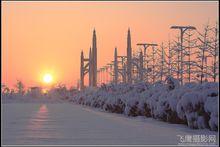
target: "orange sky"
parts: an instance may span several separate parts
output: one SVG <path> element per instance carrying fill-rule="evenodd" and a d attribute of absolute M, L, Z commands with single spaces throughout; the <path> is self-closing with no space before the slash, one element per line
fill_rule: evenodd
<path fill-rule="evenodd" d="M 168 29 L 172 25 L 191 25 L 195 26 L 200 30 L 208 21 L 215 22 L 218 18 L 218 2 L 36 2 L 31 1 L 27 2 L 2 2 L 2 82 L 10 86 L 14 86 L 16 79 L 20 79 L 28 86 L 34 86 L 43 84 L 40 79 L 43 73 L 48 72 L 53 72 L 56 82 L 62 82 L 69 86 L 74 85 L 79 77 L 80 57 L 80 53 L 83 48 L 87 57 L 92 38 L 92 31 L 95 27 L 97 33 L 98 59 L 98 67 L 102 66 L 113 59 L 114 52 L 114 46 L 118 47 L 118 54 L 126 54 L 126 36 L 128 27 L 131 27 L 132 46 L 133 50 L 138 48 L 134 45 L 139 42 L 155 42 L 160 43 L 168 40 L 168 35 L 173 36 L 175 31 Z"/>

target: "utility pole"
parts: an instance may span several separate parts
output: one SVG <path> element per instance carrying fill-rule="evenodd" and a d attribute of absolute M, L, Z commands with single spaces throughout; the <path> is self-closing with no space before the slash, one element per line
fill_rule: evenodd
<path fill-rule="evenodd" d="M 81 52 L 80 71 L 80 90 L 83 90 L 85 86 L 84 85 L 84 77 L 88 72 L 89 74 L 89 86 L 92 87 L 97 87 L 97 52 L 96 37 L 96 33 L 94 28 L 93 32 L 92 45 L 92 49 L 90 46 L 89 54 L 89 58 L 84 58 L 84 54 L 83 51 Z M 84 62 L 87 62 L 85 65 Z"/>
<path fill-rule="evenodd" d="M 93 63 L 92 56 L 92 51 L 90 46 L 89 55 L 89 86 L 92 87 L 93 86 L 92 82 L 93 84 L 93 67 L 92 69 L 93 65 L 92 67 Z"/>
<path fill-rule="evenodd" d="M 118 82 L 118 62 L 117 57 L 118 59 L 117 52 L 117 48 L 115 48 L 114 57 L 114 83 L 117 84 Z"/>
<path fill-rule="evenodd" d="M 148 68 L 149 70 L 148 63 L 149 58 L 148 60 L 147 58 L 147 52 L 146 51 L 148 47 L 152 47 L 157 46 L 157 44 L 151 43 L 137 43 L 137 46 L 143 46 L 144 50 L 144 56 L 143 54 L 144 58 L 143 61 L 144 59 L 144 66 L 143 64 L 144 68 L 145 69 L 146 66 L 146 72 L 147 70 L 146 75 L 146 80 L 148 83 L 148 75 L 149 77 L 148 70 L 149 72 Z M 144 72 L 145 70 L 144 71 L 143 69 L 144 74 L 145 76 L 145 72 Z"/>
<path fill-rule="evenodd" d="M 144 59 L 143 61 L 143 54 L 141 50 L 139 57 L 139 67 L 138 71 L 139 75 L 139 80 L 141 83 L 144 79 L 143 78 L 144 73 L 143 75 L 144 69 L 143 63 Z"/>
<path fill-rule="evenodd" d="M 92 67 L 93 72 L 93 76 L 92 74 L 93 78 L 92 83 L 93 87 L 96 87 L 97 85 L 97 49 L 96 36 L 96 32 L 94 28 L 93 32 L 92 47 L 92 60 L 93 62 L 92 63 L 93 67 L 92 65 L 93 69 Z"/>
<path fill-rule="evenodd" d="M 132 81 L 132 54 L 131 41 L 130 28 L 128 29 L 127 40 L 127 79 L 128 83 L 130 83 L 131 85 Z"/>

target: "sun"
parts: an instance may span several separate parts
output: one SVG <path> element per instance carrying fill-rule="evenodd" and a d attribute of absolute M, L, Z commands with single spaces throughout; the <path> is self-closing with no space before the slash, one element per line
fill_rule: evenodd
<path fill-rule="evenodd" d="M 52 82 L 53 78 L 51 74 L 48 73 L 43 76 L 43 80 L 44 82 L 49 84 L 50 83 Z"/>

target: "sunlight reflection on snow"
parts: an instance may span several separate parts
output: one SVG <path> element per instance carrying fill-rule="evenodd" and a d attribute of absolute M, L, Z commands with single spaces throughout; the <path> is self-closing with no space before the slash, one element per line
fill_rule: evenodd
<path fill-rule="evenodd" d="M 28 138 L 35 139 L 48 139 L 57 138 L 59 135 L 57 131 L 56 133 L 56 128 L 53 128 L 53 122 L 54 121 L 50 120 L 50 116 L 47 105 L 46 104 L 42 104 L 39 109 L 34 116 L 29 119 L 29 122 L 27 128 Z"/>

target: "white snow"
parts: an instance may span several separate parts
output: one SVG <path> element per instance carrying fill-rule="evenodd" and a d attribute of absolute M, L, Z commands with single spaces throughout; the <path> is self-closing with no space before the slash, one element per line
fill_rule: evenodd
<path fill-rule="evenodd" d="M 31 98 L 29 94 L 23 95 L 14 93 L 2 94 L 3 112 L 3 143 L 6 144 L 175 144 L 179 143 L 178 135 L 201 134 L 212 134 L 216 135 L 218 130 L 218 101 L 219 97 L 218 88 L 218 83 L 213 83 L 209 82 L 201 84 L 195 83 L 190 83 L 180 86 L 176 80 L 172 78 L 168 78 L 165 82 L 158 82 L 154 84 L 143 83 L 127 84 L 122 83 L 117 85 L 111 84 L 103 86 L 99 88 L 88 88 L 83 91 L 69 91 L 63 87 L 51 90 L 48 94 L 44 95 L 41 94 Z M 91 106 L 86 108 L 82 105 Z M 161 122 L 156 120 L 168 122 L 170 123 Z M 134 115 L 135 118 L 129 117 Z M 82 104 L 80 106 L 74 104 Z"/>
<path fill-rule="evenodd" d="M 217 135 L 217 132 L 205 129 L 201 130 L 193 130 L 184 125 L 172 124 L 157 121 L 151 118 L 139 117 L 134 118 L 112 113 L 102 112 L 89 108 L 67 103 L 45 103 L 6 103 L 2 104 L 3 123 L 2 128 L 2 143 L 5 145 L 23 145 L 21 144 L 30 145 L 67 145 L 88 144 L 92 145 L 103 144 L 119 144 L 130 145 L 134 144 L 143 145 L 143 144 L 148 145 L 171 144 L 175 145 L 181 142 L 178 135 L 193 135 L 197 134 L 202 135 Z"/>

